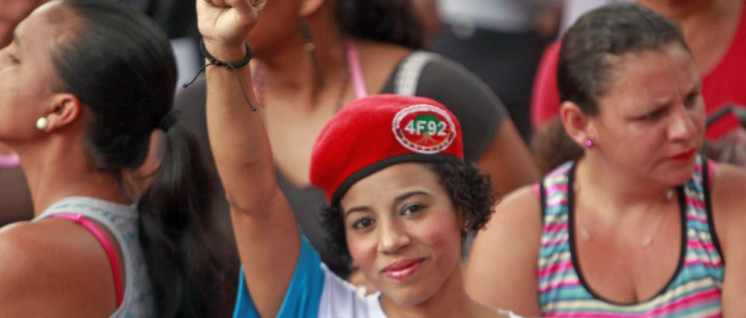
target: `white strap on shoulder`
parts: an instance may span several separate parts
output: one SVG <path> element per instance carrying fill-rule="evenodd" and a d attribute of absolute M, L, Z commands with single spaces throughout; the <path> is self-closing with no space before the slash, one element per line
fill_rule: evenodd
<path fill-rule="evenodd" d="M 413 96 L 417 93 L 417 88 L 422 71 L 429 62 L 436 59 L 440 59 L 440 56 L 434 53 L 423 51 L 415 51 L 406 57 L 396 75 L 394 85 L 394 93 L 398 95 Z"/>

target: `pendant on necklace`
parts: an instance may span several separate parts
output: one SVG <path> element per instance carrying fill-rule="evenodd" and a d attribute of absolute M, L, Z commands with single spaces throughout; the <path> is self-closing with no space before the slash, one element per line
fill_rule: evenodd
<path fill-rule="evenodd" d="M 666 201 L 670 201 L 673 197 L 674 193 L 674 190 L 670 189 L 666 191 L 665 197 Z"/>

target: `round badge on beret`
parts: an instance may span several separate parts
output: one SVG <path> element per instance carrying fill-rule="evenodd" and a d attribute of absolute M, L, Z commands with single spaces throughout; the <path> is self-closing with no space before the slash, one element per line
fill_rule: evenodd
<path fill-rule="evenodd" d="M 441 152 L 449 147 L 457 137 L 457 129 L 450 115 L 444 110 L 432 105 L 424 104 L 419 104 L 404 108 L 397 112 L 392 122 L 392 128 L 394 136 L 399 143 L 406 148 L 414 152 L 426 154 L 433 154 Z"/>

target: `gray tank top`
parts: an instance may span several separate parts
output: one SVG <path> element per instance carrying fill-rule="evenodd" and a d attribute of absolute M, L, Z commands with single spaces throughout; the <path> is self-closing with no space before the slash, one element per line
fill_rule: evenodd
<path fill-rule="evenodd" d="M 123 259 L 125 278 L 122 305 L 109 317 L 118 318 L 143 317 L 155 317 L 153 298 L 153 293 L 143 253 L 139 244 L 138 215 L 135 204 L 128 206 L 89 197 L 69 197 L 58 201 L 53 204 L 33 220 L 36 221 L 44 219 L 56 214 L 67 213 L 79 214 L 104 226 L 116 239 L 120 247 Z"/>

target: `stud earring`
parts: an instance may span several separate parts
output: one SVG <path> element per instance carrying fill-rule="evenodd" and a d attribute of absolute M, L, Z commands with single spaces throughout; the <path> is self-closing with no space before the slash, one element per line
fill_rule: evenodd
<path fill-rule="evenodd" d="M 588 148 L 592 148 L 594 145 L 593 141 L 590 139 L 586 139 L 585 144 L 586 147 Z"/>
<path fill-rule="evenodd" d="M 39 130 L 44 130 L 48 127 L 49 123 L 48 119 L 45 117 L 40 117 L 36 122 L 36 128 Z"/>

